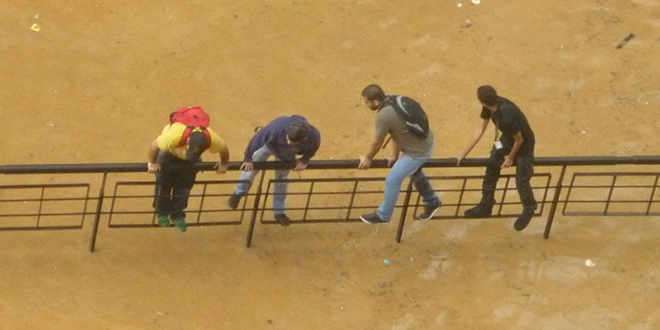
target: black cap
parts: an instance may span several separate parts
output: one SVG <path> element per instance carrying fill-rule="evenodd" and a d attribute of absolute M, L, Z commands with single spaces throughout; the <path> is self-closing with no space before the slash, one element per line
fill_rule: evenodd
<path fill-rule="evenodd" d="M 203 151 L 208 148 L 208 140 L 206 135 L 202 132 L 194 132 L 189 135 L 188 141 L 188 145 L 186 153 L 186 160 L 190 162 L 198 162 Z"/>

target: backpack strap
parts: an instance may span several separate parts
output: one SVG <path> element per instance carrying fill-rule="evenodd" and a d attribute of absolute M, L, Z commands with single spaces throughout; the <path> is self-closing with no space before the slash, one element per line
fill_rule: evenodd
<path fill-rule="evenodd" d="M 409 131 L 419 137 L 426 138 L 428 135 L 429 127 L 426 115 L 421 107 L 417 102 L 410 98 L 399 95 L 389 95 L 385 103 L 392 106 L 399 117 L 403 120 Z M 404 104 L 404 99 L 411 107 L 409 110 Z"/>
<path fill-rule="evenodd" d="M 400 96 L 396 96 L 395 100 L 399 110 L 403 111 L 406 115 L 407 116 L 411 116 L 411 115 L 406 109 L 402 102 L 403 97 L 399 95 Z"/>

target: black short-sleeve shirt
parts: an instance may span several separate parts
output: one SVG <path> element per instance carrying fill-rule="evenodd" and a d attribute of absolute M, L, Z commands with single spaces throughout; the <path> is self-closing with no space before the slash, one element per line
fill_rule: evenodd
<path fill-rule="evenodd" d="M 482 110 L 480 117 L 484 119 L 491 119 L 501 133 L 500 140 L 508 152 L 513 145 L 514 140 L 512 136 L 521 131 L 524 141 L 518 154 L 521 155 L 534 155 L 535 136 L 525 116 L 519 108 L 511 101 L 503 97 L 499 97 L 498 102 L 498 110 L 492 113 L 485 107 Z"/>

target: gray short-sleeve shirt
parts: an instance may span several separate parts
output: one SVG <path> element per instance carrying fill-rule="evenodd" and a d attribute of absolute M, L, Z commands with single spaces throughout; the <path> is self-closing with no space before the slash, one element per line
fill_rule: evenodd
<path fill-rule="evenodd" d="M 391 105 L 387 105 L 378 111 L 375 122 L 375 135 L 376 139 L 383 138 L 389 133 L 398 144 L 402 152 L 412 156 L 420 156 L 430 152 L 433 147 L 433 135 L 431 130 L 426 138 L 421 138 L 408 130 L 403 119 L 399 116 Z"/>

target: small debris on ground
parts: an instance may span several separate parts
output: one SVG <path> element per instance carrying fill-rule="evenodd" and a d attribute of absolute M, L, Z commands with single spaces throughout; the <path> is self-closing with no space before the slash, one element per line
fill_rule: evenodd
<path fill-rule="evenodd" d="M 622 41 L 618 43 L 616 47 L 617 49 L 621 49 L 623 47 L 631 40 L 636 36 L 632 33 L 629 33 Z"/>

